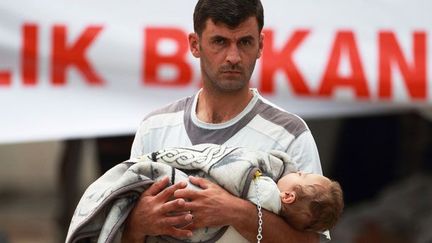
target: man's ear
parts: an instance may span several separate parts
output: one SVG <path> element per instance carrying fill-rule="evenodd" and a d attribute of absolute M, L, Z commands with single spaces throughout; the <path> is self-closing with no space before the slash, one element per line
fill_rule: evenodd
<path fill-rule="evenodd" d="M 295 202 L 296 198 L 296 192 L 294 191 L 283 191 L 285 192 L 281 192 L 280 195 L 282 202 L 286 204 L 291 204 Z"/>
<path fill-rule="evenodd" d="M 188 37 L 190 50 L 193 56 L 197 58 L 201 57 L 200 56 L 199 39 L 199 37 L 197 33 L 190 33 Z"/>
<path fill-rule="evenodd" d="M 259 50 L 257 55 L 257 59 L 261 57 L 262 55 L 264 44 L 264 34 L 262 33 L 260 34 L 259 43 Z"/>

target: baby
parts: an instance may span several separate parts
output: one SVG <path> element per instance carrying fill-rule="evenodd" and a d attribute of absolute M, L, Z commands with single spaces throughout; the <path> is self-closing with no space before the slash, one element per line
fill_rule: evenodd
<path fill-rule="evenodd" d="M 339 183 L 331 180 L 321 175 L 298 172 L 285 174 L 277 183 L 277 189 L 275 182 L 268 177 L 262 176 L 253 181 L 248 194 L 248 199 L 257 205 L 256 187 L 255 182 L 258 186 L 258 192 L 262 207 L 279 214 L 294 228 L 298 230 L 302 230 L 320 232 L 330 229 L 335 225 L 341 214 L 343 209 L 343 194 Z"/>

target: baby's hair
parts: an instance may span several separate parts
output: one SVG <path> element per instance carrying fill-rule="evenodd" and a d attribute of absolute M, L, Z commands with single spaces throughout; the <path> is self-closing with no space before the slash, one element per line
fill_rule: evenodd
<path fill-rule="evenodd" d="M 330 182 L 325 185 L 316 184 L 304 186 L 297 185 L 293 188 L 296 193 L 296 202 L 291 205 L 284 204 L 281 213 L 289 224 L 298 230 L 304 230 L 317 232 L 321 232 L 330 229 L 335 226 L 342 213 L 344 205 L 343 198 L 343 193 L 340 185 L 338 182 L 330 180 Z M 288 216 L 290 212 L 292 216 Z M 293 218 L 292 214 L 296 214 Z"/>

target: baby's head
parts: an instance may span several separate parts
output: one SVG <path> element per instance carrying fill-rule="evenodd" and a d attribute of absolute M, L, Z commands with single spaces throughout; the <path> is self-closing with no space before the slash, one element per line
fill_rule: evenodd
<path fill-rule="evenodd" d="M 343 199 L 343 194 L 339 183 L 331 180 L 321 175 L 315 174 L 297 172 L 287 174 L 278 181 L 278 186 L 282 203 L 282 208 L 280 213 L 291 226 L 299 230 L 303 230 L 319 232 L 330 229 L 335 225 L 341 214 L 344 206 Z"/>

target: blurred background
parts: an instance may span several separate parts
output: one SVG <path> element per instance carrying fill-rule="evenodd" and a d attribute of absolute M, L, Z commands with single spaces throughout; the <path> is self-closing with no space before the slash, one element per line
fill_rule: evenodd
<path fill-rule="evenodd" d="M 187 35 L 192 29 L 192 13 L 196 1 L 165 0 L 156 2 L 130 0 L 114 1 L 19 0 L 0 2 L 0 243 L 42 242 L 49 243 L 63 242 L 74 209 L 85 188 L 104 172 L 115 164 L 128 159 L 135 130 L 147 113 L 179 98 L 194 94 L 200 86 L 198 61 L 188 54 Z M 333 242 L 350 243 L 421 243 L 432 242 L 432 153 L 431 58 L 430 37 L 432 18 L 428 12 L 432 7 L 432 3 L 425 0 L 378 0 L 373 2 L 358 0 L 309 0 L 276 2 L 263 0 L 266 16 L 265 53 L 258 63 L 250 85 L 259 89 L 264 96 L 281 107 L 304 118 L 312 131 L 320 153 L 324 174 L 341 183 L 346 203 L 345 211 L 337 226 L 331 231 Z"/>

